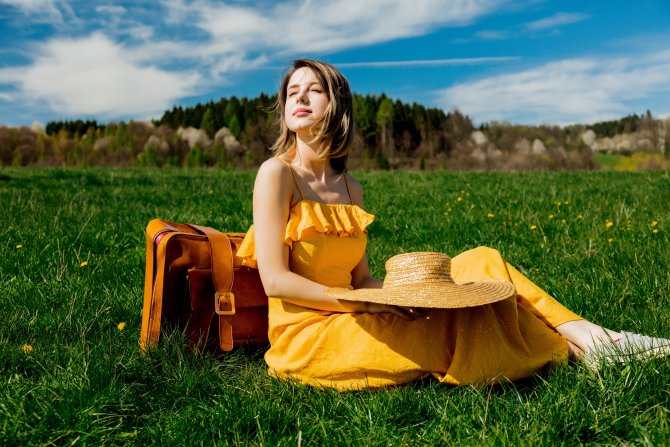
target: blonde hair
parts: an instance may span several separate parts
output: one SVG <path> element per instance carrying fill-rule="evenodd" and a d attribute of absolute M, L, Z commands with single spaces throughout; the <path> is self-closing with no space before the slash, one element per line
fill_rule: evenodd
<path fill-rule="evenodd" d="M 335 172 L 341 173 L 345 171 L 347 160 L 354 134 L 354 126 L 352 96 L 348 81 L 333 65 L 323 62 L 307 59 L 299 59 L 294 61 L 291 67 L 282 80 L 274 108 L 280 127 L 279 136 L 271 148 L 277 156 L 287 155 L 291 157 L 296 149 L 296 134 L 289 129 L 284 118 L 288 84 L 292 75 L 299 69 L 305 67 L 311 69 L 322 86 L 328 99 L 328 105 L 323 119 L 313 141 L 319 142 L 319 148 L 316 156 L 320 159 L 328 159 Z"/>

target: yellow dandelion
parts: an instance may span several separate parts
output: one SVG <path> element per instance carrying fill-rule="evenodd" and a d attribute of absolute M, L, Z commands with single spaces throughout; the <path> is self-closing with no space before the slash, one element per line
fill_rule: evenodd
<path fill-rule="evenodd" d="M 609 228 L 613 226 L 614 225 L 613 222 L 608 220 L 605 225 L 607 229 L 608 228 Z"/>
<path fill-rule="evenodd" d="M 558 206 L 561 206 L 562 202 L 561 201 L 557 201 L 554 203 Z"/>
<path fill-rule="evenodd" d="M 20 249 L 24 247 L 23 246 L 22 244 L 17 244 L 16 247 L 16 249 Z"/>
<path fill-rule="evenodd" d="M 553 214 L 549 214 L 548 217 L 549 219 L 553 219 L 555 216 Z"/>
<path fill-rule="evenodd" d="M 563 203 L 564 205 L 568 205 L 569 203 L 569 201 L 564 201 Z"/>
<path fill-rule="evenodd" d="M 23 344 L 25 345 L 22 345 L 21 349 L 25 354 L 29 354 L 30 353 L 33 351 L 33 347 L 32 346 L 28 344 Z"/>
<path fill-rule="evenodd" d="M 535 225 L 531 225 L 530 228 L 530 230 L 534 230 L 533 231 L 537 229 L 537 226 Z"/>
<path fill-rule="evenodd" d="M 653 227 L 654 227 L 659 223 L 656 221 L 652 221 L 650 225 Z M 18 246 L 17 247 L 18 249 Z"/>
<path fill-rule="evenodd" d="M 653 228 L 652 233 L 657 234 L 659 230 L 658 229 L 654 229 Z"/>
<path fill-rule="evenodd" d="M 117 325 L 117 329 L 120 331 L 124 330 L 126 326 L 126 323 L 125 322 L 121 322 Z"/>
<path fill-rule="evenodd" d="M 583 219 L 583 215 L 582 214 L 578 214 L 580 215 L 577 215 L 577 220 L 581 220 Z"/>
<path fill-rule="evenodd" d="M 487 216 L 489 218 L 494 218 L 495 216 L 494 214 L 490 213 L 488 213 Z"/>
<path fill-rule="evenodd" d="M 462 197 L 458 197 L 456 200 L 457 202 L 461 202 L 463 200 Z"/>
<path fill-rule="evenodd" d="M 614 240 L 614 238 L 608 238 L 608 243 L 612 243 Z"/>
<path fill-rule="evenodd" d="M 86 261 L 84 261 L 80 263 L 80 267 L 86 267 L 88 264 L 88 262 Z"/>
<path fill-rule="evenodd" d="M 562 219 L 561 222 L 561 223 L 565 224 L 566 223 L 566 219 Z"/>

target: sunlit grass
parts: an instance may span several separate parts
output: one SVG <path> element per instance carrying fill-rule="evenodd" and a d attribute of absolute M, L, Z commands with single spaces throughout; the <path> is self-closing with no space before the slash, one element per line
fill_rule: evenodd
<path fill-rule="evenodd" d="M 262 347 L 240 349 L 224 356 L 194 355 L 184 350 L 178 333 L 164 338 L 159 349 L 145 357 L 138 353 L 144 262 L 144 226 L 153 217 L 208 225 L 228 231 L 244 231 L 251 222 L 251 195 L 254 173 L 195 170 L 24 170 L 0 171 L 0 316 L 0 444 L 5 445 L 227 445 L 443 445 L 668 444 L 670 428 L 670 361 L 662 360 L 607 367 L 597 374 L 575 364 L 514 384 L 482 388 L 445 386 L 428 380 L 388 390 L 342 393 L 280 382 L 266 375 Z M 574 311 L 609 327 L 670 337 L 670 206 L 670 178 L 667 173 L 391 173 L 354 173 L 364 186 L 367 209 L 378 217 L 369 228 L 369 258 L 374 275 L 383 276 L 384 260 L 400 251 L 437 250 L 452 255 L 480 245 L 491 246 Z"/>

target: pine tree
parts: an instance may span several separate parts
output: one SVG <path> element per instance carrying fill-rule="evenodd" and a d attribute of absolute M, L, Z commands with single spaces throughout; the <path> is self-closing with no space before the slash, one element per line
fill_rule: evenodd
<path fill-rule="evenodd" d="M 389 98 L 384 96 L 380 104 L 376 114 L 376 121 L 377 127 L 380 133 L 380 139 L 381 153 L 387 158 L 392 155 L 393 150 L 391 142 L 391 135 L 393 131 L 394 107 L 393 103 Z"/>
<path fill-rule="evenodd" d="M 199 128 L 203 130 L 212 138 L 217 131 L 216 126 L 214 119 L 214 114 L 211 108 L 207 108 L 203 115 Z"/>

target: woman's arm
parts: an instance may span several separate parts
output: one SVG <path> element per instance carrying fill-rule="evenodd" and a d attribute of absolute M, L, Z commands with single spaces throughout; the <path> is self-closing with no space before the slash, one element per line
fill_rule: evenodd
<path fill-rule="evenodd" d="M 317 309 L 342 312 L 363 312 L 368 310 L 366 303 L 352 302 L 337 299 L 325 294 L 326 286 L 317 283 L 294 273 L 289 270 L 289 248 L 283 241 L 292 196 L 293 182 L 290 171 L 280 160 L 273 158 L 264 163 L 259 170 L 254 186 L 253 205 L 253 217 L 255 230 L 255 246 L 259 272 L 267 296 L 281 297 L 294 304 Z"/>
<path fill-rule="evenodd" d="M 255 247 L 259 273 L 267 296 L 279 297 L 293 304 L 316 309 L 340 312 L 394 313 L 404 318 L 413 319 L 412 315 L 405 309 L 373 303 L 355 302 L 337 299 L 324 293 L 327 287 L 289 271 L 289 248 L 283 241 L 286 224 L 288 219 L 292 195 L 293 181 L 289 169 L 279 160 L 272 158 L 264 163 L 259 170 L 254 186 L 253 207 L 253 217 L 255 230 Z M 354 270 L 363 273 L 363 263 L 367 271 L 367 261 L 365 257 Z"/>
<path fill-rule="evenodd" d="M 352 276 L 352 285 L 354 289 L 365 288 L 381 288 L 383 283 L 380 279 L 375 278 L 370 275 L 367 257 L 366 253 L 361 260 L 357 265 L 351 272 Z"/>

